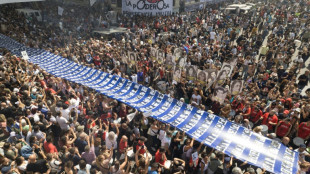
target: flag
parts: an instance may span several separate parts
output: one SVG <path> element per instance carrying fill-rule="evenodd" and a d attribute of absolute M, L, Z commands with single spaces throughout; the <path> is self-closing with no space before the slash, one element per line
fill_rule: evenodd
<path fill-rule="evenodd" d="M 187 46 L 184 46 L 184 49 L 188 55 L 189 51 L 189 50 Z"/>
<path fill-rule="evenodd" d="M 93 6 L 96 1 L 97 0 L 90 0 L 90 6 Z"/>
<path fill-rule="evenodd" d="M 62 16 L 63 14 L 64 9 L 62 7 L 58 6 L 58 15 Z"/>

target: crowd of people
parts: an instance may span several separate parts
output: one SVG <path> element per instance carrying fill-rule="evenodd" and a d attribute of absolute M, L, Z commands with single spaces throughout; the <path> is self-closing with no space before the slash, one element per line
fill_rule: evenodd
<path fill-rule="evenodd" d="M 149 17 L 143 16 L 118 16 L 119 26 L 129 28 L 119 39 L 114 38 L 110 40 L 92 35 L 90 30 L 98 24 L 102 27 L 97 10 L 82 11 L 73 6 L 64 7 L 66 11 L 62 17 L 57 16 L 57 6 L 51 1 L 38 3 L 44 14 L 61 21 L 61 26 L 48 21 L 43 22 L 17 13 L 14 4 L 0 6 L 1 33 L 10 37 L 30 47 L 43 49 L 76 62 L 117 75 L 160 91 L 172 97 L 229 120 L 270 138 L 279 140 L 286 146 L 299 152 L 298 174 L 308 173 L 310 165 L 310 155 L 307 150 L 310 136 L 310 90 L 306 90 L 310 77 L 309 70 L 302 72 L 309 57 L 307 33 L 309 29 L 309 10 L 306 1 L 263 1 L 247 14 L 225 14 L 221 8 L 230 3 L 210 4 L 204 9 L 196 12 L 166 16 Z M 149 174 L 164 173 L 251 174 L 268 172 L 209 147 L 188 137 L 185 133 L 149 117 L 124 104 L 100 94 L 93 90 L 53 76 L 38 67 L 1 48 L 0 71 L 0 125 L 4 136 L 0 151 L 0 163 L 1 173 L 93 173 L 112 174 L 130 173 Z M 194 64 L 199 70 L 219 71 L 224 63 L 236 61 L 231 72 L 218 84 L 215 79 L 206 83 L 187 77 L 186 69 Z M 184 58 L 183 66 L 167 66 L 164 61 L 151 57 L 151 47 L 162 51 L 164 55 L 173 54 L 181 48 L 180 60 Z M 232 80 L 242 80 L 238 88 L 242 87 L 241 92 L 232 93 L 228 92 L 222 102 L 212 97 L 218 87 L 229 88 Z M 134 52 L 137 58 L 131 62 L 127 52 Z M 175 68 L 179 68 L 180 77 L 175 81 Z M 195 151 L 200 154 L 195 162 L 192 155 Z M 297 145 L 294 139 L 303 141 Z M 301 41 L 300 45 L 296 44 L 296 40 Z M 160 34 L 167 31 L 167 35 Z"/>

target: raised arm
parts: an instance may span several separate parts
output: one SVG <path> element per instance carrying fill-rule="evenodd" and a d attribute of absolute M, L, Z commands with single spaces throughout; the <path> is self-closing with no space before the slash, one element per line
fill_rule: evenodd
<path fill-rule="evenodd" d="M 108 126 L 104 121 L 103 124 L 105 128 L 105 131 L 108 132 L 109 132 L 109 125 L 108 127 L 109 123 L 109 120 L 108 122 Z"/>
<path fill-rule="evenodd" d="M 119 135 L 119 129 L 117 125 L 115 125 L 116 129 L 116 133 L 118 137 Z"/>
<path fill-rule="evenodd" d="M 25 117 L 24 117 L 26 120 L 29 126 L 29 132 L 32 132 L 32 126 L 30 121 L 29 118 Z"/>
<path fill-rule="evenodd" d="M 72 132 L 73 138 L 72 140 L 68 140 L 67 144 L 71 145 L 71 144 L 75 143 L 74 142 L 77 138 L 76 134 L 75 133 L 71 127 L 70 130 L 71 134 Z"/>
<path fill-rule="evenodd" d="M 128 161 L 127 151 L 126 149 L 125 156 L 125 160 L 120 166 L 119 170 L 123 170 L 125 167 Z"/>

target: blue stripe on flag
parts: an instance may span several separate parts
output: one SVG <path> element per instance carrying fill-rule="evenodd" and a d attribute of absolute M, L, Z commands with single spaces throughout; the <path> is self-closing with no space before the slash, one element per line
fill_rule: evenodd
<path fill-rule="evenodd" d="M 237 145 L 236 142 L 235 143 L 234 141 L 230 143 L 228 147 L 225 151 L 225 153 L 231 156 L 231 153 L 232 151 L 236 146 Z M 238 129 L 236 134 L 234 135 L 240 137 L 242 134 L 245 128 L 240 126 Z"/>
<path fill-rule="evenodd" d="M 285 152 L 287 147 L 285 146 L 281 143 L 281 144 L 277 157 L 274 168 L 274 171 L 277 173 L 281 173 L 281 167 L 282 161 L 279 161 L 283 159 Z M 258 160 L 259 162 L 259 159 Z"/>
<path fill-rule="evenodd" d="M 185 102 L 180 109 L 173 117 L 166 121 L 167 122 L 172 122 L 176 119 L 183 113 L 186 108 L 187 104 Z"/>
<path fill-rule="evenodd" d="M 209 135 L 219 120 L 219 117 L 215 117 L 212 122 L 211 124 L 205 133 L 198 138 L 199 141 L 204 141 Z"/>
<path fill-rule="evenodd" d="M 186 119 L 178 125 L 177 124 L 177 128 L 181 129 L 183 126 L 189 122 L 197 111 L 198 109 L 197 108 L 193 108 L 192 110 Z"/>
<path fill-rule="evenodd" d="M 232 124 L 231 122 L 226 122 L 226 125 L 225 125 L 223 130 L 222 130 L 220 134 L 217 138 L 212 144 L 212 145 L 210 146 L 215 147 L 223 140 L 225 140 L 225 135 L 229 129 Z"/>
<path fill-rule="evenodd" d="M 208 115 L 208 113 L 206 112 L 204 112 L 197 124 L 192 128 L 188 131 L 186 132 L 189 134 L 191 134 L 195 132 L 201 125 Z"/>

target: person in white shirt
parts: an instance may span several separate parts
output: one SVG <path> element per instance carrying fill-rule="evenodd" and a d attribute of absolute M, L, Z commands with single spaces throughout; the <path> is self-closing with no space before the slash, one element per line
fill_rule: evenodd
<path fill-rule="evenodd" d="M 194 88 L 194 94 L 192 94 L 191 101 L 191 103 L 195 102 L 198 106 L 199 105 L 201 104 L 201 100 L 202 98 L 198 93 L 198 88 Z"/>
<path fill-rule="evenodd" d="M 133 74 L 131 77 L 131 80 L 136 83 L 138 83 L 137 80 L 137 74 Z"/>
<path fill-rule="evenodd" d="M 70 96 L 69 103 L 69 108 L 67 109 L 71 110 L 72 108 L 76 108 L 77 109 L 79 105 L 80 101 L 80 98 L 75 95 L 71 94 Z"/>
<path fill-rule="evenodd" d="M 88 174 L 90 173 L 91 165 L 86 163 L 85 160 L 80 160 L 79 164 L 74 167 L 78 170 L 77 174 Z"/>
<path fill-rule="evenodd" d="M 216 32 L 215 31 L 211 31 L 210 34 L 210 40 L 214 41 L 215 40 Z"/>
<path fill-rule="evenodd" d="M 56 118 L 56 120 L 61 129 L 65 131 L 68 130 L 69 130 L 68 120 L 63 117 L 62 116 L 61 111 Z"/>
<path fill-rule="evenodd" d="M 115 151 L 117 148 L 117 138 L 119 134 L 119 131 L 118 126 L 114 125 L 116 124 L 111 123 L 111 126 L 116 128 L 117 133 L 116 134 L 112 131 L 111 131 L 108 133 L 106 133 L 105 142 L 106 140 L 106 147 L 109 149 L 113 148 Z"/>
<path fill-rule="evenodd" d="M 162 124 L 160 129 L 159 132 L 158 138 L 161 142 L 163 139 L 166 135 L 166 133 L 165 124 Z"/>
<path fill-rule="evenodd" d="M 64 118 L 68 121 L 70 117 L 69 113 L 70 115 L 70 110 L 68 105 L 67 104 L 63 104 L 62 110 L 61 108 L 60 110 L 61 114 L 63 118 Z"/>
<path fill-rule="evenodd" d="M 166 135 L 161 141 L 161 147 L 165 148 L 167 151 L 171 143 L 171 140 L 172 134 L 169 130 L 168 132 L 167 130 Z"/>

